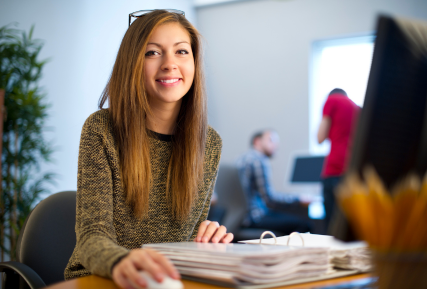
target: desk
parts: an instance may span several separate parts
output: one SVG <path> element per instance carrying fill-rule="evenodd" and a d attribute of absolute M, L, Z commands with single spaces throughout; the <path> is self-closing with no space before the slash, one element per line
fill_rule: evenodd
<path fill-rule="evenodd" d="M 95 288 L 112 289 L 120 289 L 113 282 L 112 280 L 107 279 L 93 275 L 92 275 L 58 283 L 47 287 L 44 289 L 91 289 Z M 357 275 L 349 276 L 333 279 L 319 281 L 302 284 L 292 285 L 288 286 L 276 287 L 276 289 L 307 289 L 315 287 L 322 286 L 333 285 L 354 280 L 370 277 L 370 274 L 359 274 Z M 184 284 L 184 289 L 215 289 L 226 288 L 187 280 L 182 280 Z"/>

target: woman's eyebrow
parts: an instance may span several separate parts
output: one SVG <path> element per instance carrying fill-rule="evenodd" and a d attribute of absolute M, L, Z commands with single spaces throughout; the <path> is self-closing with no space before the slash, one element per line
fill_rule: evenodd
<path fill-rule="evenodd" d="M 154 45 L 160 48 L 162 48 L 162 45 L 157 43 L 152 42 L 148 42 L 150 43 L 147 43 L 147 45 Z M 190 45 L 191 44 L 187 41 L 179 41 L 181 42 L 177 42 L 173 45 L 176 46 L 180 44 L 184 44 L 182 43 Z"/>
<path fill-rule="evenodd" d="M 150 45 L 154 45 L 157 46 L 161 48 L 163 46 L 157 43 L 154 43 L 150 42 L 146 44 L 148 45 L 146 46 Z"/>
<path fill-rule="evenodd" d="M 176 46 L 183 43 L 190 45 L 191 44 L 187 41 L 181 41 L 174 44 L 174 46 Z"/>

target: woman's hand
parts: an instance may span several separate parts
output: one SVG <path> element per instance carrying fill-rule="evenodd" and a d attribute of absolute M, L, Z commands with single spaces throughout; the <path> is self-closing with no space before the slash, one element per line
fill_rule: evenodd
<path fill-rule="evenodd" d="M 225 231 L 227 231 L 226 227 L 222 225 L 220 226 L 218 222 L 212 222 L 208 220 L 206 220 L 201 223 L 199 227 L 198 233 L 195 239 L 195 242 L 201 242 L 206 243 L 210 242 L 215 243 L 229 243 L 233 240 L 234 236 L 232 233 L 228 233 Z"/>
<path fill-rule="evenodd" d="M 165 275 L 167 275 L 174 279 L 180 279 L 180 275 L 172 263 L 163 255 L 151 249 L 135 249 L 130 251 L 130 253 L 116 264 L 113 268 L 112 273 L 112 279 L 119 287 L 128 289 L 143 288 L 147 287 L 147 281 L 137 272 L 142 270 L 147 271 L 157 282 L 162 282 Z"/>

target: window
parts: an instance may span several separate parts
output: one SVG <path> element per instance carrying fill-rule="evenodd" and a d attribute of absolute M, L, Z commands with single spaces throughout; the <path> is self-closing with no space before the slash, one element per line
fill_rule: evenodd
<path fill-rule="evenodd" d="M 357 37 L 318 41 L 314 42 L 312 50 L 311 69 L 309 97 L 309 149 L 311 154 L 328 155 L 330 148 L 330 144 L 328 140 L 319 145 L 317 141 L 317 132 L 321 121 L 323 106 L 330 91 L 335 88 L 340 88 L 346 91 L 348 95 L 357 105 L 362 106 L 363 104 L 372 59 L 374 42 L 374 36 Z"/>

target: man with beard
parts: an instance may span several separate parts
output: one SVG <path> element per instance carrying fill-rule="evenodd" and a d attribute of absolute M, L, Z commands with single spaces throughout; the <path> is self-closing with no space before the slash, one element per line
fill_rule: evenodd
<path fill-rule="evenodd" d="M 272 158 L 277 150 L 279 145 L 279 137 L 276 131 L 270 130 L 265 130 L 254 134 L 251 140 L 251 150 L 241 156 L 237 161 L 237 165 L 239 172 L 239 176 L 242 187 L 245 193 L 249 204 L 248 213 L 243 223 L 243 227 L 254 228 L 262 228 L 286 234 L 296 231 L 299 232 L 309 232 L 311 227 L 309 222 L 287 212 L 293 210 L 301 205 L 297 199 L 288 195 L 275 192 L 271 183 L 271 169 L 270 158 Z M 280 200 L 276 200 L 278 195 L 281 195 Z"/>

